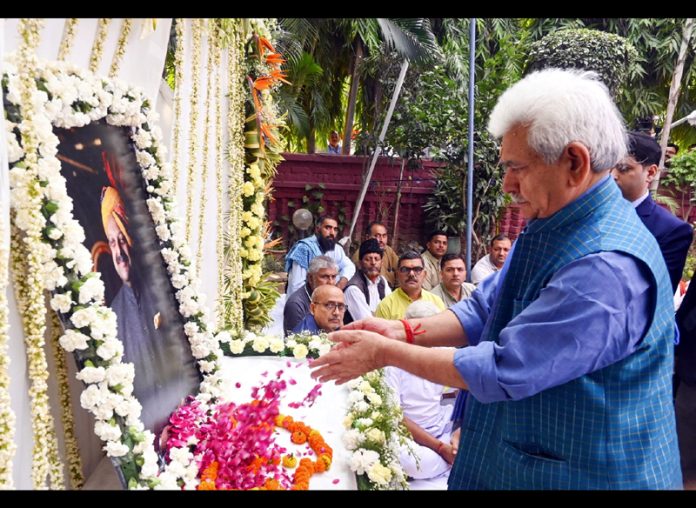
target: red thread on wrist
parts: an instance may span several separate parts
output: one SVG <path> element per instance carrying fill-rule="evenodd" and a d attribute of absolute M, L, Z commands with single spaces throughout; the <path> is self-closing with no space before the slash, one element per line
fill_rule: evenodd
<path fill-rule="evenodd" d="M 414 334 L 413 330 L 410 325 L 405 319 L 401 319 L 402 324 L 403 324 L 406 336 L 406 343 L 410 344 L 414 344 Z"/>
<path fill-rule="evenodd" d="M 441 455 L 441 451 L 445 444 L 444 442 L 440 441 L 440 442 L 438 446 L 436 452 L 439 454 L 437 455 Z"/>

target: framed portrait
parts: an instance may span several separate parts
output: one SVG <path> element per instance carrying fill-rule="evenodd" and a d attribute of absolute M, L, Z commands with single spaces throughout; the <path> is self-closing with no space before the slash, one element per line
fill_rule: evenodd
<path fill-rule="evenodd" d="M 142 406 L 141 418 L 146 428 L 158 437 L 172 412 L 188 395 L 195 395 L 201 380 L 191 348 L 183 328 L 184 322 L 179 312 L 173 288 L 159 249 L 154 224 L 147 207 L 145 186 L 131 139 L 131 128 L 107 125 L 103 120 L 74 128 L 53 128 L 59 140 L 58 156 L 68 192 L 73 201 L 73 215 L 85 231 L 85 246 L 92 256 L 93 270 L 100 273 L 105 286 L 105 304 L 115 312 L 117 320 L 117 335 L 124 348 L 123 361 L 133 363 L 135 372 L 133 393 Z"/>

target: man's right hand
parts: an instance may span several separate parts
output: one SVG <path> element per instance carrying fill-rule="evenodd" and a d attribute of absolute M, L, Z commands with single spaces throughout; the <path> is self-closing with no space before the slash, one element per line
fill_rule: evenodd
<path fill-rule="evenodd" d="M 401 341 L 406 341 L 406 335 L 403 323 L 397 320 L 390 320 L 373 317 L 353 322 L 341 328 L 341 330 L 363 330 L 375 332 L 385 337 Z"/>

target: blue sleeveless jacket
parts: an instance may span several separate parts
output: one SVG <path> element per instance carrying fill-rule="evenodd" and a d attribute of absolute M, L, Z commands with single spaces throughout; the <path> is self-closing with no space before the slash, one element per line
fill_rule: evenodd
<path fill-rule="evenodd" d="M 630 203 L 624 200 L 611 177 L 549 218 L 531 221 L 526 230 L 517 240 L 513 257 L 482 334 L 482 340 L 498 341 L 499 332 L 534 300 L 557 271 L 574 260 L 600 251 L 620 251 L 639 259 L 650 269 L 655 291 L 656 307 L 647 333 L 634 354 L 605 368 L 521 400 L 484 404 L 471 397 L 467 400 L 458 455 L 449 478 L 449 487 L 455 489 L 656 489 L 681 488 L 681 475 L 673 409 L 671 380 L 673 360 L 674 314 L 668 274 L 655 239 L 642 224 Z"/>

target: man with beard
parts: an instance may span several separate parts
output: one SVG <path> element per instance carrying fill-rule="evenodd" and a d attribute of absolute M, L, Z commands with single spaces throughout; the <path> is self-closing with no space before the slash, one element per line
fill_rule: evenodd
<path fill-rule="evenodd" d="M 387 296 L 391 294 L 391 290 L 384 276 L 380 275 L 384 252 L 380 247 L 378 240 L 372 238 L 361 243 L 359 251 L 359 269 L 348 283 L 344 291 L 346 302 L 350 310 L 346 313 L 345 323 L 373 316 L 378 304 Z"/>
<path fill-rule="evenodd" d="M 338 266 L 340 278 L 336 285 L 339 289 L 343 289 L 349 280 L 355 273 L 355 267 L 343 250 L 341 246 L 336 243 L 336 236 L 338 232 L 338 225 L 335 219 L 328 217 L 320 217 L 318 223 L 315 235 L 298 241 L 290 250 L 286 256 L 285 269 L 288 273 L 288 285 L 286 293 L 291 295 L 305 284 L 307 271 L 310 261 L 315 257 L 323 254 L 334 260 Z"/>
<path fill-rule="evenodd" d="M 376 317 L 391 319 L 402 319 L 409 305 L 415 301 L 422 299 L 431 302 L 441 311 L 447 309 L 440 298 L 422 288 L 423 280 L 425 276 L 424 262 L 422 256 L 415 252 L 411 251 L 405 253 L 399 258 L 397 276 L 399 287 L 380 302 L 375 312 Z"/>

